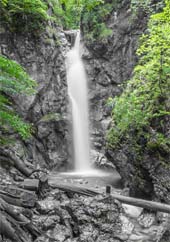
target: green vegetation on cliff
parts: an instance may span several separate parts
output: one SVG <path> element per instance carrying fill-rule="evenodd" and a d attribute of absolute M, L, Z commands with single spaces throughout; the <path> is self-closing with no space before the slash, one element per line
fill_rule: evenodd
<path fill-rule="evenodd" d="M 2 0 L 0 3 L 0 22 L 2 23 L 12 31 L 23 32 L 37 30 L 41 29 L 43 27 L 44 21 L 48 21 L 49 17 L 47 13 L 47 6 L 43 1 L 39 0 Z"/>
<path fill-rule="evenodd" d="M 108 29 L 104 23 L 108 15 L 113 9 L 117 4 L 118 0 L 114 0 L 108 3 L 102 0 L 38 0 L 2 0 L 0 3 L 0 22 L 11 31 L 16 32 L 32 32 L 36 33 L 44 29 L 48 20 L 54 22 L 58 25 L 63 26 L 64 29 L 79 29 L 80 25 L 81 14 L 83 13 L 82 25 L 90 23 L 89 28 L 85 32 L 87 39 L 101 39 L 106 37 L 110 34 L 111 30 Z"/>
<path fill-rule="evenodd" d="M 167 148 L 170 144 L 170 142 L 164 133 L 164 129 L 163 127 L 166 119 L 170 118 L 170 107 L 169 103 L 170 91 L 170 2 L 166 0 L 166 5 L 161 13 L 151 15 L 148 27 L 148 34 L 143 35 L 141 38 L 141 43 L 137 53 L 140 59 L 138 65 L 135 67 L 133 77 L 127 84 L 123 92 L 120 96 L 113 99 L 109 99 L 109 101 L 114 107 L 112 113 L 113 123 L 108 135 L 108 143 L 111 147 L 115 147 L 120 144 L 125 137 L 129 138 L 135 134 L 136 138 L 142 133 L 148 141 L 148 148 L 155 148 L 152 146 L 159 146 L 161 145 Z M 150 138 L 154 133 L 154 145 Z"/>
<path fill-rule="evenodd" d="M 131 0 L 131 8 L 134 14 L 137 14 L 137 12 L 142 10 L 143 11 L 149 15 L 149 14 L 157 12 L 164 7 L 164 1 L 159 0 L 161 1 L 145 0 Z"/>
<path fill-rule="evenodd" d="M 83 10 L 82 17 L 82 22 L 81 22 L 83 33 L 84 35 L 86 40 L 91 41 L 102 41 L 112 34 L 112 30 L 107 27 L 106 23 L 108 18 L 113 11 L 114 10 L 115 10 L 119 1 L 117 0 L 116 1 L 112 1 L 108 3 L 106 2 L 108 1 L 101 1 L 96 3 L 98 4 L 94 4 L 89 6 L 86 4 Z"/>
<path fill-rule="evenodd" d="M 114 13 L 123 2 L 120 0 L 2 0 L 0 3 L 0 22 L 10 29 L 11 31 L 18 32 L 38 32 L 44 29 L 48 20 L 56 23 L 61 26 L 65 29 L 77 29 L 80 27 L 80 23 L 82 20 L 82 26 L 85 26 L 84 31 L 85 36 L 89 40 L 101 40 L 106 38 L 111 34 L 111 30 L 106 26 L 106 22 L 109 15 Z M 141 9 L 145 10 L 148 13 L 152 12 L 153 9 L 159 9 L 162 4 L 162 0 L 154 5 L 151 0 L 143 1 L 145 0 L 131 0 L 131 8 L 133 9 L 134 13 Z"/>
<path fill-rule="evenodd" d="M 31 79 L 21 66 L 14 61 L 8 59 L 2 56 L 0 56 L 0 144 L 4 143 L 8 140 L 6 136 L 7 132 L 12 129 L 13 131 L 18 133 L 23 139 L 29 138 L 31 134 L 31 125 L 24 122 L 15 112 L 12 107 L 12 104 L 8 95 L 11 94 L 14 96 L 17 94 L 24 94 L 29 95 L 34 93 L 35 92 L 34 88 L 36 85 L 35 81 Z"/>
<path fill-rule="evenodd" d="M 78 0 L 2 0 L 0 3 L 0 21 L 7 27 L 12 31 L 17 32 L 27 32 L 38 31 L 42 30 L 45 26 L 47 21 L 49 20 L 53 21 L 62 26 L 66 29 L 72 29 L 79 28 L 80 22 L 80 18 L 81 12 L 85 2 L 86 2 L 87 7 L 91 6 L 91 5 L 95 6 L 97 2 L 101 2 L 100 0 L 96 1 L 95 0 L 91 1 L 90 0 L 86 1 L 82 0 L 76 1 Z"/>

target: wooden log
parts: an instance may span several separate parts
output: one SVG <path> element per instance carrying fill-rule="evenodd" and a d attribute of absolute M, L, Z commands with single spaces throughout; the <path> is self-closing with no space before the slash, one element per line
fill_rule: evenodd
<path fill-rule="evenodd" d="M 29 177 L 32 173 L 32 169 L 28 168 L 23 162 L 24 161 L 22 161 L 18 158 L 14 157 L 16 158 L 12 158 L 14 162 L 14 165 L 16 168 L 17 169 L 24 175 L 27 177 Z"/>
<path fill-rule="evenodd" d="M 111 197 L 118 200 L 119 201 L 123 203 L 139 207 L 145 208 L 150 210 L 159 211 L 167 213 L 170 213 L 170 205 L 157 202 L 145 200 L 144 199 L 140 199 L 136 198 L 123 196 L 118 194 L 111 194 L 110 197 Z"/>
<path fill-rule="evenodd" d="M 108 185 L 106 187 L 106 195 L 110 195 L 111 193 L 111 187 L 112 186 Z"/>
<path fill-rule="evenodd" d="M 4 212 L 2 210 L 0 218 L 0 233 L 13 241 L 18 242 L 31 242 L 30 238 L 28 238 L 28 236 L 24 230 L 21 227 L 14 219 Z"/>
<path fill-rule="evenodd" d="M 18 185 L 24 189 L 32 191 L 36 191 L 37 192 L 39 188 L 39 180 L 37 179 L 24 179 L 24 181 L 19 184 L 21 185 Z"/>
<path fill-rule="evenodd" d="M 48 176 L 45 174 L 43 174 L 39 179 L 39 185 L 38 194 L 40 198 L 44 198 L 46 196 L 46 192 L 49 191 L 49 187 L 50 189 L 48 182 Z"/>
<path fill-rule="evenodd" d="M 39 180 L 40 184 L 40 190 L 41 188 L 42 187 L 48 189 L 49 187 L 48 180 L 48 176 L 45 174 L 43 174 L 40 178 Z"/>
<path fill-rule="evenodd" d="M 23 226 L 35 237 L 39 236 L 40 234 L 40 230 L 39 230 L 32 224 L 30 220 L 21 213 L 21 210 L 18 210 L 13 206 L 4 201 L 1 197 L 0 199 L 0 210 L 3 211 L 4 211 L 10 216 L 14 219 L 14 221 L 22 226 Z"/>
<path fill-rule="evenodd" d="M 72 220 L 72 233 L 73 237 L 78 237 L 80 234 L 79 225 L 79 221 L 75 214 L 74 213 L 72 209 L 69 205 L 64 205 L 63 207 L 61 206 L 63 208 L 68 212 Z"/>
<path fill-rule="evenodd" d="M 16 206 L 28 208 L 32 208 L 34 207 L 37 200 L 37 194 L 36 196 L 35 192 L 31 192 L 23 189 L 19 189 L 16 187 L 15 189 L 13 186 L 13 193 L 10 193 L 10 188 L 7 188 L 6 186 L 7 191 L 1 190 L 0 189 L 0 194 L 1 198 L 2 198 L 8 203 Z M 18 194 L 14 194 L 18 192 Z M 1 188 L 3 188 L 2 185 Z"/>
<path fill-rule="evenodd" d="M 116 199 L 121 202 L 127 204 L 135 206 L 144 208 L 155 211 L 159 211 L 167 213 L 170 213 L 170 205 L 162 203 L 152 201 L 141 199 L 131 197 L 123 196 L 118 194 L 114 194 L 112 193 L 111 195 L 107 195 L 111 198 Z M 53 188 L 57 188 L 67 192 L 77 193 L 81 195 L 92 196 L 98 195 L 103 193 L 99 193 L 91 189 L 87 189 L 83 187 L 73 185 L 63 184 L 52 184 L 51 185 Z M 103 199 L 102 199 L 100 200 L 105 200 Z"/>
<path fill-rule="evenodd" d="M 6 216 L 2 214 L 2 213 L 1 211 L 0 222 L 0 233 L 13 241 L 18 241 L 18 237 L 16 236 L 15 229 L 11 226 L 10 222 L 7 221 Z"/>
<path fill-rule="evenodd" d="M 50 185 L 52 188 L 56 188 L 64 191 L 70 193 L 68 192 L 72 193 L 76 193 L 81 195 L 92 196 L 99 195 L 99 193 L 93 190 L 78 186 L 66 184 L 51 184 Z"/>
<path fill-rule="evenodd" d="M 10 196 L 3 194 L 1 194 L 1 198 L 8 203 L 16 206 L 22 206 L 22 201 L 20 199 L 16 198 L 14 198 Z"/>
<path fill-rule="evenodd" d="M 21 160 L 17 157 L 12 154 L 12 152 L 6 151 L 1 148 L 0 149 L 0 160 L 8 160 L 13 163 L 13 164 L 16 168 L 17 169 L 24 175 L 27 177 L 28 177 L 32 174 L 33 170 L 27 167 L 22 160 Z"/>
<path fill-rule="evenodd" d="M 20 213 L 18 212 L 17 211 L 14 206 L 10 205 L 1 198 L 0 199 L 0 209 L 5 211 L 16 220 L 21 222 L 21 220 L 24 224 L 28 224 L 30 221 L 24 216 Z"/>

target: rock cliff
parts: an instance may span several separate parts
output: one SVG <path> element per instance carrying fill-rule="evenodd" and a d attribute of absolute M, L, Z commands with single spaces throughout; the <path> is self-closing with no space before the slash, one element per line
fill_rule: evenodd
<path fill-rule="evenodd" d="M 136 48 L 137 50 L 139 36 L 143 33 L 146 27 L 147 19 L 144 13 L 140 14 L 137 19 L 133 19 L 130 7 L 130 1 L 124 1 L 120 4 L 110 14 L 106 24 L 112 31 L 112 35 L 103 41 L 87 41 L 84 37 L 85 47 L 83 57 L 86 68 L 89 81 L 89 94 L 91 115 L 90 115 L 92 126 L 92 131 L 95 142 L 95 147 L 103 150 L 105 143 L 104 135 L 105 136 L 110 120 L 111 109 L 106 105 L 108 97 L 113 97 L 117 95 L 121 92 L 120 84 L 129 79 L 132 73 L 134 65 L 136 64 L 137 58 L 135 54 Z M 84 31 L 87 26 L 83 26 L 82 30 Z"/>
<path fill-rule="evenodd" d="M 109 27 L 112 31 L 111 36 L 107 37 L 104 41 L 90 41 L 87 39 L 85 34 L 91 23 L 82 26 L 82 30 L 84 34 L 84 39 L 85 47 L 83 56 L 89 80 L 90 117 L 92 127 L 91 131 L 93 136 L 93 141 L 95 148 L 106 155 L 108 159 L 115 165 L 121 176 L 125 185 L 130 188 L 131 195 L 141 197 L 146 196 L 147 198 L 156 197 L 164 201 L 169 202 L 169 189 L 170 185 L 169 176 L 169 170 L 170 152 L 168 147 L 162 147 L 154 146 L 154 133 L 153 136 L 153 147 L 149 149 L 146 148 L 146 141 L 144 137 L 138 140 L 138 144 L 142 149 L 141 153 L 134 145 L 135 133 L 131 135 L 131 139 L 124 139 L 124 143 L 115 149 L 108 149 L 106 146 L 106 134 L 109 128 L 111 121 L 111 113 L 112 107 L 108 107 L 106 104 L 108 97 L 114 97 L 122 92 L 120 84 L 122 84 L 132 76 L 134 66 L 137 62 L 137 57 L 135 54 L 138 44 L 139 37 L 146 31 L 148 16 L 145 11 L 141 11 L 134 17 L 132 14 L 130 7 L 130 1 L 126 0 L 118 4 L 116 8 L 114 8 L 105 21 L 107 27 Z M 169 119 L 167 118 L 161 122 L 163 122 L 163 133 L 169 138 Z M 156 123 L 152 125 L 157 129 L 160 129 L 159 124 L 159 119 Z"/>
<path fill-rule="evenodd" d="M 26 162 L 43 165 L 49 168 L 55 167 L 60 168 L 66 165 L 68 156 L 67 153 L 67 123 L 66 119 L 67 103 L 67 89 L 65 63 L 65 52 L 68 44 L 64 33 L 59 29 L 49 23 L 44 33 L 40 35 L 32 34 L 12 33 L 1 27 L 0 32 L 0 53 L 11 59 L 15 60 L 25 68 L 32 78 L 36 80 L 38 84 L 37 89 L 37 93 L 33 96 L 29 97 L 21 96 L 14 96 L 12 97 L 14 105 L 19 114 L 27 121 L 32 122 L 34 131 L 32 139 L 24 142 L 18 139 L 16 143 L 7 148 L 15 155 L 19 157 Z"/>

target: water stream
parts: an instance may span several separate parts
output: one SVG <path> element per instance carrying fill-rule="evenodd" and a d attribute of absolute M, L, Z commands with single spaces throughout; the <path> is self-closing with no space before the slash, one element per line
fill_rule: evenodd
<path fill-rule="evenodd" d="M 70 101 L 70 105 L 72 108 L 72 112 L 73 134 L 74 160 L 75 166 L 74 168 L 75 172 L 83 173 L 88 172 L 92 170 L 90 163 L 90 151 L 89 132 L 88 103 L 87 80 L 82 60 L 80 54 L 80 33 L 78 30 L 74 46 L 67 54 L 67 71 L 68 93 Z"/>

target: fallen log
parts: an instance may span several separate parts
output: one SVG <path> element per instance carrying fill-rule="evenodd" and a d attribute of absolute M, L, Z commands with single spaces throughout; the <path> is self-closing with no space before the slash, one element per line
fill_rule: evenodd
<path fill-rule="evenodd" d="M 17 210 L 14 206 L 10 205 L 1 198 L 0 199 L 0 208 L 1 212 L 3 211 L 10 216 L 13 220 L 12 222 L 16 225 L 21 225 L 21 227 L 25 227 L 34 237 L 38 237 L 36 236 L 40 235 L 40 231 L 35 227 L 27 217 L 20 212 L 22 210 Z M 11 230 L 12 227 L 10 226 L 13 226 L 6 222 L 5 221 L 4 225 L 7 231 L 13 231 L 13 229 Z M 11 232 L 10 232 L 11 234 L 13 233 Z M 5 215 L 4 217 L 6 217 Z M 8 226 L 8 230 L 7 228 Z"/>
<path fill-rule="evenodd" d="M 16 206 L 22 206 L 22 201 L 20 199 L 16 198 L 14 198 L 10 196 L 3 194 L 1 194 L 1 198 L 8 203 Z"/>
<path fill-rule="evenodd" d="M 5 186 L 7 187 L 0 186 L 0 197 L 8 203 L 16 206 L 28 208 L 32 208 L 34 207 L 37 200 L 37 194 L 36 196 L 35 192 L 31 192 L 23 189 L 20 189 L 14 186 L 10 187 L 11 186 Z M 4 190 L 1 190 L 2 189 Z"/>
<path fill-rule="evenodd" d="M 50 187 L 49 188 L 48 180 L 48 176 L 46 174 L 42 174 L 44 175 L 40 176 L 39 180 L 39 184 L 38 195 L 40 198 L 44 198 L 45 197 L 47 192 L 48 192 Z"/>
<path fill-rule="evenodd" d="M 37 192 L 39 188 L 39 180 L 37 179 L 23 179 L 25 180 L 18 185 L 24 189 L 32 191 L 36 191 Z"/>
<path fill-rule="evenodd" d="M 32 174 L 33 170 L 27 167 L 22 160 L 21 160 L 13 154 L 11 153 L 13 152 L 6 151 L 1 148 L 0 149 L 0 160 L 4 161 L 2 160 L 4 160 L 12 162 L 16 169 L 18 169 L 21 173 L 27 177 L 28 177 Z"/>
<path fill-rule="evenodd" d="M 148 209 L 150 210 L 159 211 L 167 213 L 170 213 L 170 205 L 157 202 L 141 199 L 130 197 L 124 196 L 117 194 L 111 194 L 110 197 L 116 199 L 121 202 L 127 204 Z"/>
<path fill-rule="evenodd" d="M 131 205 L 138 207 L 140 207 L 155 211 L 159 211 L 167 213 L 170 213 L 170 205 L 152 201 L 141 199 L 130 197 L 125 196 L 111 193 L 112 194 L 107 195 L 106 199 L 108 197 L 109 197 L 117 200 L 123 203 Z M 102 193 L 100 193 L 91 189 L 82 187 L 76 185 L 60 184 L 51 184 L 51 187 L 60 189 L 66 192 L 77 193 L 81 195 L 91 196 L 102 195 Z M 104 198 L 100 200 L 104 200 L 106 198 Z"/>
<path fill-rule="evenodd" d="M 26 233 L 18 223 L 10 216 L 5 212 L 2 211 L 1 213 L 0 220 L 1 227 L 0 228 L 0 233 L 13 241 L 18 242 L 31 242 L 31 240 Z"/>
<path fill-rule="evenodd" d="M 23 160 L 22 162 L 19 158 L 15 157 L 16 158 L 12 158 L 12 159 L 14 163 L 14 165 L 16 168 L 17 169 L 24 175 L 27 177 L 29 177 L 32 173 L 33 172 L 32 169 L 28 168 L 23 162 Z"/>
<path fill-rule="evenodd" d="M 11 223 L 7 220 L 5 215 L 1 214 L 3 213 L 1 211 L 0 222 L 1 226 L 0 229 L 0 233 L 13 241 L 20 241 L 20 239 L 18 238 L 16 234 L 16 230 L 12 227 Z"/>
<path fill-rule="evenodd" d="M 74 185 L 64 184 L 50 184 L 51 189 L 52 188 L 56 188 L 69 193 L 76 193 L 82 195 L 90 196 L 94 196 L 99 195 L 99 193 L 93 190 L 87 188 Z"/>

